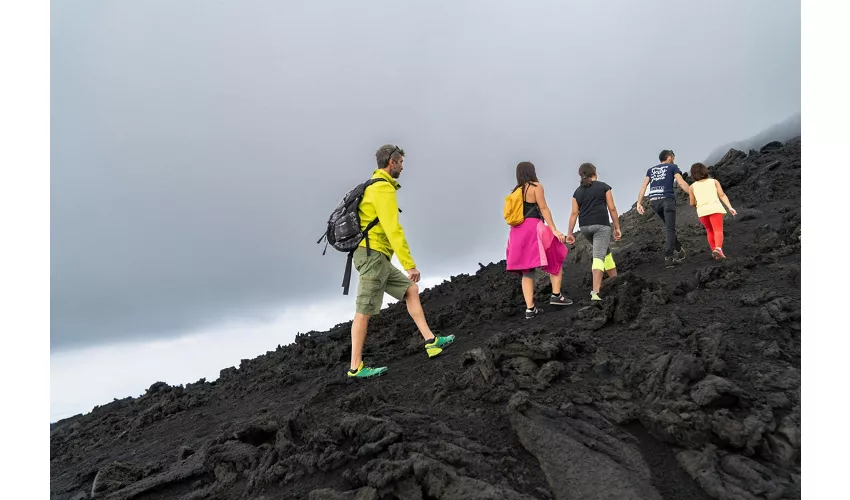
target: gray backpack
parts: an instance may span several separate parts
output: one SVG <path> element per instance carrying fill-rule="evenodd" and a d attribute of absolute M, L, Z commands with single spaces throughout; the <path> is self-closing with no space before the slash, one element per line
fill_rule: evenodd
<path fill-rule="evenodd" d="M 364 238 L 366 242 L 367 255 L 371 255 L 371 249 L 369 243 L 368 233 L 379 221 L 377 217 L 367 225 L 365 229 L 361 231 L 361 221 L 359 215 L 359 207 L 367 187 L 377 182 L 387 182 L 385 178 L 371 178 L 355 187 L 346 194 L 341 202 L 330 215 L 325 232 L 317 242 L 319 245 L 323 240 L 327 241 L 322 255 L 325 255 L 328 244 L 339 251 L 348 253 L 342 285 L 344 295 L 348 295 L 351 273 L 353 254 Z"/>

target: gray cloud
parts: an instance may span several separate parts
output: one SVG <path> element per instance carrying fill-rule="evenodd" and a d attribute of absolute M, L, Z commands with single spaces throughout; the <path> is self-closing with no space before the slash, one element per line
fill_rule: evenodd
<path fill-rule="evenodd" d="M 755 135 L 744 140 L 736 141 L 729 143 L 714 149 L 708 156 L 705 161 L 706 165 L 711 165 L 719 161 L 729 150 L 733 148 L 744 152 L 748 152 L 753 149 L 758 150 L 766 144 L 772 141 L 777 141 L 784 142 L 788 140 L 801 135 L 801 113 L 798 112 L 779 123 L 774 124 L 763 131 Z"/>
<path fill-rule="evenodd" d="M 281 304 L 298 305 L 338 295 L 344 257 L 331 250 L 323 258 L 316 242 L 331 211 L 347 188 L 371 175 L 376 147 L 395 142 L 408 151 L 399 199 L 413 254 L 425 276 L 462 264 L 473 270 L 478 259 L 503 259 L 507 230 L 500 213 L 518 161 L 534 161 L 559 224 L 566 225 L 578 164 L 594 161 L 623 211 L 632 203 L 645 171 L 662 148 L 672 148 L 683 165 L 702 160 L 715 146 L 750 136 L 800 110 L 800 2 L 753 1 L 700 4 L 660 1 L 573 5 L 529 2 L 501 6 L 488 2 L 379 2 L 365 7 L 351 2 L 203 2 L 83 3 L 51 2 L 51 349 L 58 350 L 111 341 L 169 336 L 231 317 L 261 315 Z"/>

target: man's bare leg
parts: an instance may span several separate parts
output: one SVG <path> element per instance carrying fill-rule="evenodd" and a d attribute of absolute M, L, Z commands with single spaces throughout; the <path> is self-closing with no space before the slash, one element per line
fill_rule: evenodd
<path fill-rule="evenodd" d="M 608 277 L 611 278 L 615 277 L 617 275 L 617 271 L 616 268 L 611 268 L 613 269 L 609 269 L 607 272 Z"/>
<path fill-rule="evenodd" d="M 351 370 L 357 370 L 362 360 L 362 353 L 366 337 L 368 323 L 370 316 L 359 313 L 356 313 L 353 320 L 351 331 L 352 344 L 351 359 Z"/>
<path fill-rule="evenodd" d="M 434 335 L 427 323 L 421 303 L 419 295 L 419 285 L 413 284 L 406 290 L 406 301 L 408 311 L 418 328 L 421 334 L 425 340 L 432 340 Z"/>

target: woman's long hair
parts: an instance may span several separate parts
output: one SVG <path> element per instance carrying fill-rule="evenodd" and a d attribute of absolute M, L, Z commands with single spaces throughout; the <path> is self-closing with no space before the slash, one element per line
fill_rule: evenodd
<path fill-rule="evenodd" d="M 528 183 L 534 183 L 539 182 L 536 175 L 535 166 L 530 162 L 520 162 L 516 168 L 516 177 L 517 183 L 514 190 Z"/>
<path fill-rule="evenodd" d="M 690 170 L 690 174 L 694 181 L 698 181 L 709 178 L 710 176 L 708 168 L 702 163 L 694 163 Z"/>
<path fill-rule="evenodd" d="M 578 171 L 581 179 L 581 187 L 589 187 L 593 182 L 592 178 L 596 175 L 596 167 L 591 163 L 584 163 L 580 165 L 580 166 Z"/>

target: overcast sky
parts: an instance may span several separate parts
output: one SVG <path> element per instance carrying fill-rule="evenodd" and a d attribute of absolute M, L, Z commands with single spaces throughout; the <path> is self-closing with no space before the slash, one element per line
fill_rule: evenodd
<path fill-rule="evenodd" d="M 800 2 L 783 0 L 692 2 L 665 0 L 591 2 L 395 1 L 149 1 L 141 2 L 51 2 L 51 351 L 57 353 L 117 342 L 165 340 L 233 321 L 273 321 L 280 310 L 340 299 L 344 254 L 315 245 L 329 214 L 347 190 L 375 169 L 374 151 L 383 143 L 396 143 L 407 151 L 399 198 L 410 246 L 423 276 L 443 276 L 503 258 L 507 229 L 500 212 L 518 161 L 534 161 L 557 222 L 564 230 L 580 162 L 595 162 L 602 179 L 611 184 L 621 213 L 632 205 L 645 172 L 663 148 L 673 149 L 684 169 L 721 145 L 749 137 L 800 111 Z"/>

